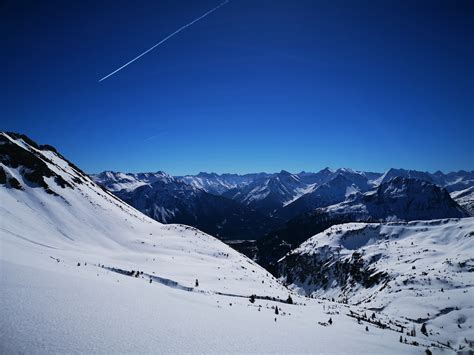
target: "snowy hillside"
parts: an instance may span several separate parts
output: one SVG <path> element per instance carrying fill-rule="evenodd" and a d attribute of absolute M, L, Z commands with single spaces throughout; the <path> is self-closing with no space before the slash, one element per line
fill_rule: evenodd
<path fill-rule="evenodd" d="M 468 188 L 467 189 L 453 192 L 450 194 L 453 199 L 454 200 L 461 206 L 467 210 L 473 217 L 474 215 L 474 186 L 472 186 Z"/>
<path fill-rule="evenodd" d="M 0 352 L 5 353 L 119 353 L 143 353 L 302 352 L 343 352 L 348 351 L 370 353 L 418 353 L 426 347 L 440 350 L 448 347 L 418 336 L 406 336 L 407 342 L 400 343 L 398 330 L 371 323 L 360 324 L 350 315 L 361 308 L 322 300 L 309 299 L 293 294 L 291 302 L 287 299 L 290 292 L 262 268 L 216 239 L 193 228 L 181 225 L 163 225 L 143 215 L 94 183 L 89 177 L 49 146 L 39 146 L 23 135 L 0 133 L 0 273 Z M 414 323 L 398 317 L 396 323 L 408 326 Z M 383 312 L 377 312 L 379 319 L 387 319 Z M 344 333 L 344 342 L 336 341 Z"/>
<path fill-rule="evenodd" d="M 420 325 L 425 324 L 430 337 L 448 331 L 442 342 L 453 344 L 465 345 L 465 339 L 473 339 L 474 313 L 473 293 L 474 281 L 474 261 L 472 254 L 474 247 L 474 218 L 417 222 L 378 224 L 352 223 L 334 226 L 312 237 L 279 261 L 279 270 L 284 281 L 293 289 L 304 294 L 322 297 L 334 298 L 374 310 L 381 310 L 390 315 L 402 315 Z"/>
<path fill-rule="evenodd" d="M 0 188 L 1 211 L 2 258 L 10 262 L 24 261 L 30 266 L 30 261 L 21 257 L 27 250 L 47 264 L 51 261 L 50 256 L 68 263 L 84 262 L 129 270 L 140 270 L 147 274 L 171 279 L 186 287 L 192 287 L 197 277 L 201 282 L 200 289 L 213 292 L 256 293 L 261 287 L 261 278 L 266 278 L 266 272 L 251 261 L 216 239 L 193 228 L 179 225 L 162 225 L 147 217 L 99 187 L 89 178 L 54 151 L 33 146 L 20 137 L 15 138 L 2 133 L 0 139 L 1 169 L 10 181 L 18 181 L 18 186 L 8 182 Z M 16 157 L 21 155 L 26 163 L 31 160 L 34 164 L 25 165 Z M 218 278 L 229 278 L 228 282 L 220 284 Z M 33 171 L 35 165 L 43 169 Z M 279 292 L 275 283 L 274 292 Z M 269 285 L 274 281 L 268 278 Z"/>

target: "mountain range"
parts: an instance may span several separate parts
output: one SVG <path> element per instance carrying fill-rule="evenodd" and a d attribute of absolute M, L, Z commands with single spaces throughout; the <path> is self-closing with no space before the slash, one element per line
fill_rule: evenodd
<path fill-rule="evenodd" d="M 461 171 L 445 174 L 439 171 L 433 174 L 411 170 L 397 169 L 390 169 L 384 173 L 362 172 L 349 169 L 341 169 L 333 170 L 326 168 L 316 173 L 304 172 L 293 174 L 283 170 L 279 173 L 230 174 L 200 173 L 194 176 L 190 175 L 173 177 L 163 172 L 149 173 L 125 173 L 108 171 L 91 175 L 95 181 L 115 193 L 126 193 L 129 197 L 133 191 L 139 187 L 160 181 L 163 189 L 167 185 L 176 185 L 180 182 L 192 187 L 181 194 L 183 199 L 188 199 L 199 190 L 215 196 L 221 196 L 238 203 L 262 214 L 280 220 L 285 221 L 312 210 L 345 201 L 353 194 L 366 192 L 397 177 L 401 177 L 426 181 L 434 184 L 447 190 L 463 206 L 469 207 L 469 202 L 458 197 L 459 192 L 474 187 L 474 171 Z M 167 210 L 173 210 L 175 206 L 164 203 L 160 206 Z"/>
<path fill-rule="evenodd" d="M 149 173 L 137 173 L 105 172 L 90 176 L 97 182 L 131 205 L 155 220 L 165 223 L 181 223 L 191 225 L 231 243 L 233 247 L 253 258 L 272 271 L 276 261 L 293 248 L 314 234 L 336 223 L 356 221 L 376 221 L 428 219 L 468 216 L 472 214 L 474 179 L 474 172 L 462 171 L 445 174 L 441 172 L 432 173 L 400 169 L 389 169 L 386 173 L 363 172 L 345 168 L 334 170 L 326 168 L 318 172 L 302 172 L 294 174 L 284 170 L 278 173 L 230 174 L 200 173 L 194 176 L 190 175 L 173 177 L 163 172 Z"/>

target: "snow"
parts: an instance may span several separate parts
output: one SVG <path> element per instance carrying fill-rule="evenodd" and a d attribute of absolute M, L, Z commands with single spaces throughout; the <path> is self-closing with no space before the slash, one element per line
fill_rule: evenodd
<path fill-rule="evenodd" d="M 341 305 L 330 306 L 330 302 L 312 302 L 305 306 L 279 305 L 281 309 L 276 322 L 273 308 L 274 302 L 258 300 L 252 305 L 247 299 L 185 292 L 121 275 L 113 275 L 99 270 L 99 277 L 93 266 L 77 267 L 59 264 L 61 271 L 46 270 L 2 262 L 1 267 L 5 276 L 1 280 L 2 295 L 1 304 L 2 308 L 0 346 L 3 353 L 31 352 L 38 353 L 250 353 L 258 352 L 275 353 L 339 352 L 364 353 L 421 353 L 419 348 L 398 343 L 398 334 L 371 327 L 369 334 L 353 320 L 345 316 L 346 308 Z M 327 321 L 331 316 L 334 322 L 332 327 L 318 326 L 317 321 Z"/>
<path fill-rule="evenodd" d="M 316 182 L 313 184 L 309 184 L 305 186 L 296 188 L 294 191 L 294 195 L 288 200 L 284 202 L 283 203 L 282 207 L 284 207 L 290 204 L 298 199 L 304 195 L 305 195 L 314 191 L 317 186 Z"/>
<path fill-rule="evenodd" d="M 180 225 L 163 225 L 145 216 L 101 188 L 54 153 L 45 153 L 4 135 L 14 144 L 19 144 L 42 160 L 74 187 L 61 188 L 51 177 L 44 180 L 57 195 L 49 194 L 41 187 L 36 187 L 23 179 L 20 167 L 14 169 L 2 160 L 1 166 L 20 181 L 23 191 L 0 185 L 0 310 L 0 353 L 182 353 L 265 352 L 302 353 L 306 352 L 397 353 L 420 353 L 421 347 L 398 343 L 399 333 L 369 325 L 369 332 L 353 318 L 346 316 L 352 308 L 342 304 L 292 295 L 296 304 L 292 305 L 277 301 L 287 298 L 290 291 L 254 262 L 216 239 L 191 227 Z M 256 299 L 255 303 L 249 303 L 250 294 L 275 299 Z M 430 345 L 426 340 L 416 338 L 421 344 Z M 334 320 L 332 325 L 321 326 L 330 319 Z M 279 316 L 273 311 L 279 306 Z"/>

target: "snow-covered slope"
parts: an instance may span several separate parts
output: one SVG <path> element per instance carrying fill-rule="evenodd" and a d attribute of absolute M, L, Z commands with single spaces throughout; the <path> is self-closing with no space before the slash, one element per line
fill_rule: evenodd
<path fill-rule="evenodd" d="M 473 217 L 474 215 L 474 186 L 472 186 L 468 188 L 467 189 L 453 192 L 450 194 L 453 199 L 454 200 L 461 206 L 465 208 Z"/>
<path fill-rule="evenodd" d="M 374 310 L 382 310 L 390 315 L 402 315 L 420 325 L 425 323 L 430 336 L 447 332 L 442 338 L 443 342 L 452 344 L 457 349 L 459 345 L 465 346 L 465 339 L 473 341 L 474 311 L 474 257 L 474 218 L 379 224 L 353 223 L 334 226 L 312 237 L 279 261 L 279 269 L 283 280 L 292 288 L 304 294 L 322 297 L 334 298 L 354 304 L 362 305 Z"/>
<path fill-rule="evenodd" d="M 254 293 L 261 289 L 262 277 L 270 284 L 274 281 L 267 277 L 265 271 L 250 260 L 216 239 L 193 228 L 180 225 L 163 225 L 147 217 L 98 186 L 86 175 L 72 165 L 56 152 L 30 144 L 22 137 L 1 133 L 0 138 L 1 170 L 10 179 L 14 179 L 20 184 L 14 187 L 7 183 L 0 188 L 1 206 L 0 210 L 2 251 L 2 258 L 10 263 L 21 262 L 31 266 L 41 260 L 40 264 L 51 262 L 50 256 L 68 263 L 84 262 L 129 270 L 139 270 L 149 274 L 173 280 L 186 287 L 193 287 L 196 278 L 200 280 L 200 289 L 213 292 Z M 276 293 L 283 290 L 276 283 L 273 289 Z M 218 282 L 225 277 L 228 282 Z M 26 157 L 23 162 L 18 156 Z M 41 171 L 34 166 L 42 167 Z"/>
<path fill-rule="evenodd" d="M 445 174 L 439 171 L 433 174 L 433 178 L 436 183 L 445 188 L 450 192 L 461 191 L 474 186 L 474 171 L 467 171 L 461 170 L 456 172 L 452 172 Z"/>
<path fill-rule="evenodd" d="M 99 174 L 93 174 L 89 176 L 97 183 L 103 186 L 111 192 L 124 191 L 132 191 L 141 186 L 150 185 L 158 181 L 165 183 L 170 183 L 175 179 L 167 174 L 161 171 L 154 173 L 125 173 L 119 172 L 105 171 Z"/>

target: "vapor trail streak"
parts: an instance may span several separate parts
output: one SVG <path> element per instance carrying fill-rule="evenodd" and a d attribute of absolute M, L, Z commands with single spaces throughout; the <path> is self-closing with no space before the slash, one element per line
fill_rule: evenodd
<path fill-rule="evenodd" d="M 109 74 L 97 81 L 100 82 L 115 74 L 143 56 L 172 37 L 193 24 L 210 14 L 229 2 L 229 0 L 225 0 L 225 1 L 221 3 L 217 6 L 210 10 L 205 13 L 191 22 L 181 27 L 177 30 L 169 35 L 153 46 L 147 50 L 131 60 L 125 64 Z"/>

